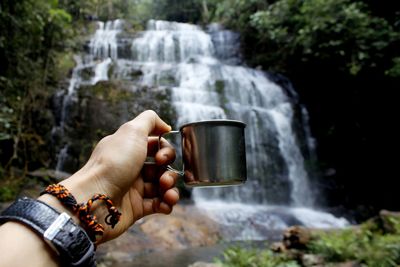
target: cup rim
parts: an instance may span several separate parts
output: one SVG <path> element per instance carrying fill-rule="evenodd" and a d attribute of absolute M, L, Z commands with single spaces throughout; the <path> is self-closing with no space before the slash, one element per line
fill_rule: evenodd
<path fill-rule="evenodd" d="M 192 126 L 205 124 L 209 124 L 228 125 L 233 125 L 240 126 L 244 128 L 246 127 L 246 123 L 243 122 L 238 120 L 219 119 L 213 119 L 209 120 L 204 120 L 187 123 L 179 127 L 179 130 L 181 130 L 186 127 L 188 126 Z"/>

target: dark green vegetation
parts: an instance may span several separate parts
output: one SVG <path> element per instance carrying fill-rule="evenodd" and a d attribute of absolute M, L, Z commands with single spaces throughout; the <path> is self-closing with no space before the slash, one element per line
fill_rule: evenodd
<path fill-rule="evenodd" d="M 398 266 L 400 262 L 400 220 L 398 215 L 383 212 L 380 216 L 370 220 L 355 228 L 325 232 L 317 231 L 311 235 L 311 239 L 307 242 L 305 247 L 300 249 L 288 249 L 278 253 L 275 253 L 268 249 L 261 250 L 257 249 L 246 249 L 238 247 L 227 249 L 224 253 L 224 257 L 221 263 L 223 267 L 266 266 L 276 267 L 291 266 L 344 266 L 339 263 L 347 262 L 347 266 L 392 267 Z"/>
<path fill-rule="evenodd" d="M 282 73 L 290 79 L 310 113 L 312 133 L 317 138 L 320 176 L 319 186 L 329 206 L 343 206 L 348 210 L 354 210 L 357 216 L 365 218 L 383 207 L 391 209 L 399 208 L 400 204 L 395 197 L 397 193 L 395 183 L 396 161 L 388 152 L 399 144 L 393 126 L 397 120 L 395 91 L 400 87 L 400 51 L 399 47 L 400 3 L 393 1 L 361 0 L 357 1 L 343 0 L 187 0 L 76 0 L 2 0 L 0 4 L 0 189 L 0 199 L 8 199 L 13 197 L 26 172 L 51 166 L 50 145 L 50 131 L 54 121 L 49 100 L 61 83 L 65 81 L 74 63 L 72 55 L 82 49 L 86 37 L 94 28 L 90 21 L 124 18 L 132 25 L 133 31 L 143 29 L 145 22 L 151 18 L 197 23 L 205 25 L 211 22 L 220 22 L 228 28 L 240 32 L 242 37 L 242 52 L 247 63 L 251 66 Z M 116 105 L 132 97 L 121 94 L 103 96 Z M 96 88 L 90 88 L 93 94 L 84 96 L 98 101 L 99 93 Z M 91 131 L 99 137 L 107 133 L 101 128 Z"/>
<path fill-rule="evenodd" d="M 12 177 L 16 179 L 29 169 L 45 165 L 48 159 L 46 137 L 51 128 L 52 122 L 51 110 L 46 109 L 49 97 L 53 88 L 57 86 L 59 79 L 64 76 L 70 67 L 65 60 L 61 65 L 60 60 L 68 40 L 72 33 L 71 22 L 71 16 L 54 1 L 43 1 L 23 0 L 21 1 L 1 1 L 0 6 L 0 152 L 0 188 L 0 199 L 13 197 L 15 190 L 13 186 L 16 181 L 2 181 L 1 179 Z M 17 175 L 13 170 L 16 165 L 20 170 Z"/>
<path fill-rule="evenodd" d="M 281 255 L 275 254 L 269 250 L 246 249 L 239 247 L 233 247 L 224 251 L 222 260 L 216 260 L 222 267 L 245 267 L 249 266 L 254 267 L 298 267 L 302 266 L 295 261 L 285 255 Z"/>

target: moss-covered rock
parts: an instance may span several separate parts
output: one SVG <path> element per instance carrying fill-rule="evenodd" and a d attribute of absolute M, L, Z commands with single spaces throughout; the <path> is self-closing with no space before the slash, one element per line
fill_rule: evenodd
<path fill-rule="evenodd" d="M 76 102 L 73 101 L 68 108 L 68 116 L 64 126 L 63 140 L 59 140 L 58 151 L 67 144 L 67 152 L 63 170 L 71 173 L 75 171 L 86 162 L 91 152 L 98 141 L 103 137 L 114 132 L 120 125 L 136 116 L 145 110 L 150 109 L 154 110 L 165 120 L 170 123 L 175 121 L 175 112 L 170 103 L 170 95 L 167 89 L 143 87 L 133 87 L 123 82 L 109 81 L 101 81 L 94 85 L 86 86 L 81 86 L 78 91 Z"/>

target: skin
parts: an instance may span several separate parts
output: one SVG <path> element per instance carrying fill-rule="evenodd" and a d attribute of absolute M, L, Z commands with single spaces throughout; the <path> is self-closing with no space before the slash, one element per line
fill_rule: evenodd
<path fill-rule="evenodd" d="M 104 137 L 97 145 L 87 163 L 77 172 L 67 179 L 61 182 L 75 197 L 79 203 L 85 202 L 95 194 L 100 193 L 106 194 L 113 200 L 114 204 L 122 214 L 120 222 L 113 229 L 104 223 L 104 219 L 107 214 L 107 209 L 101 204 L 94 205 L 92 213 L 97 217 L 99 222 L 105 226 L 105 234 L 97 241 L 97 245 L 117 237 L 126 231 L 136 221 L 145 216 L 156 213 L 169 214 L 179 199 L 179 193 L 175 185 L 177 178 L 177 174 L 166 170 L 166 166 L 175 160 L 175 151 L 164 139 L 161 143 L 161 149 L 158 148 L 158 137 L 151 137 L 170 131 L 171 127 L 161 120 L 154 111 L 145 111 L 134 119 L 122 125 L 114 134 Z M 27 227 L 15 222 L 6 222 L 0 229 L 0 267 L 7 266 L 59 266 L 57 256 L 41 237 L 37 235 Z M 44 195 L 38 198 L 62 212 L 67 212 L 79 225 L 79 219 L 62 205 L 54 196 Z M 155 156 L 156 165 L 148 165 L 144 163 L 147 156 Z"/>

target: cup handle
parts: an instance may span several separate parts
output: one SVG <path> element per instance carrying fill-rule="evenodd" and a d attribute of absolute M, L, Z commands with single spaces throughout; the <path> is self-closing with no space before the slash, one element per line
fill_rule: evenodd
<path fill-rule="evenodd" d="M 166 133 L 160 135 L 158 141 L 158 148 L 160 151 L 161 147 L 161 138 L 168 136 L 166 135 L 174 134 L 178 134 L 181 132 L 177 130 L 173 130 Z M 155 165 L 155 158 L 153 157 L 146 157 L 144 164 L 149 165 Z M 171 165 L 168 165 L 167 168 L 167 170 L 174 172 L 182 176 L 185 174 L 183 173 L 185 172 L 174 169 Z"/>

